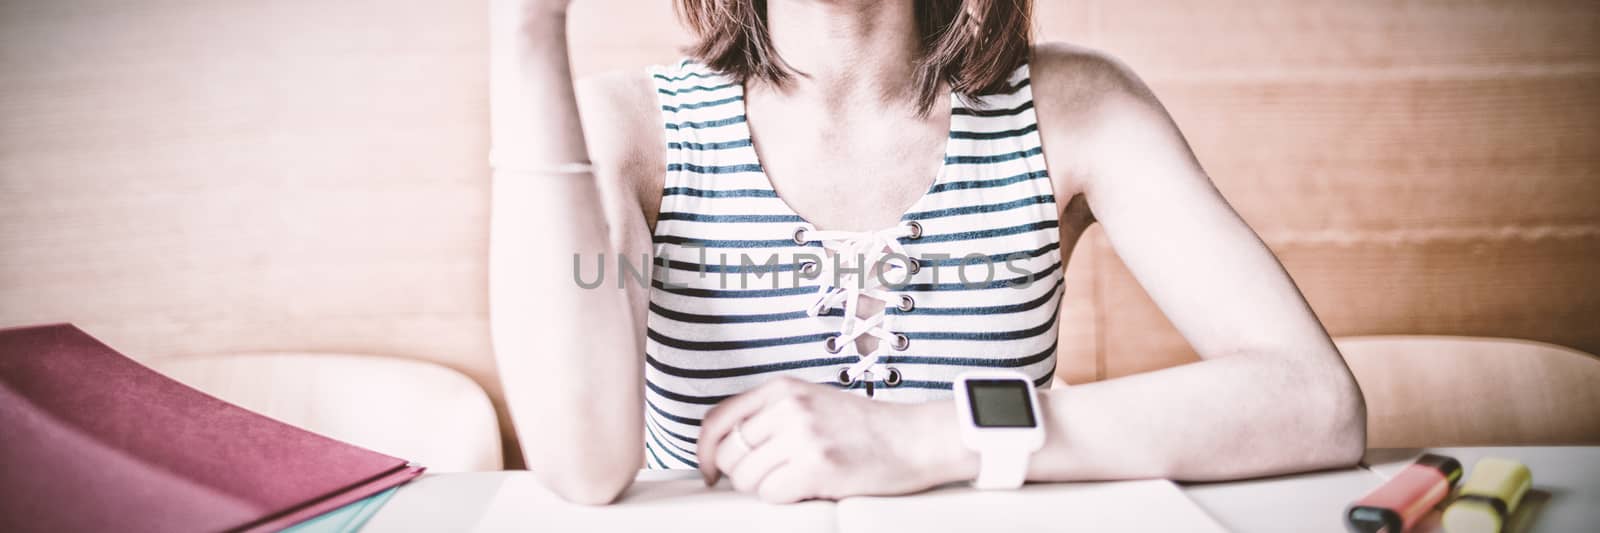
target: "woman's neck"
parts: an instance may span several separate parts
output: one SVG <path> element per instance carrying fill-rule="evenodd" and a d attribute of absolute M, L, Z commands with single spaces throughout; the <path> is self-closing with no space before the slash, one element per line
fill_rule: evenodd
<path fill-rule="evenodd" d="M 910 103 L 916 98 L 913 88 L 914 71 L 921 48 L 912 0 L 771 0 L 767 7 L 768 30 L 778 57 L 801 73 L 779 91 L 789 98 L 803 98 L 830 106 L 867 103 L 872 105 Z"/>

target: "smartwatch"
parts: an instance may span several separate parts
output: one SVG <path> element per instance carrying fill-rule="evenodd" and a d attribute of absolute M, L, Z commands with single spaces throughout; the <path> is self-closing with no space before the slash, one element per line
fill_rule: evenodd
<path fill-rule="evenodd" d="M 1016 489 L 1024 483 L 1031 455 L 1044 445 L 1045 431 L 1039 413 L 1037 397 L 1032 380 L 1022 373 L 1013 371 L 986 370 L 962 373 L 954 382 L 955 398 L 963 442 L 967 448 L 977 452 L 980 458 L 980 471 L 972 486 L 981 489 Z"/>

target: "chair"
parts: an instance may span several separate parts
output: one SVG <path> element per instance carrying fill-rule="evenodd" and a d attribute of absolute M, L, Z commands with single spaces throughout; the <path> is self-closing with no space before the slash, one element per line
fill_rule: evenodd
<path fill-rule="evenodd" d="M 412 360 L 366 355 L 291 353 L 253 353 L 211 356 L 190 356 L 150 360 L 148 366 L 199 390 L 279 420 L 336 439 L 423 464 L 432 472 L 499 470 L 502 466 L 501 441 L 495 411 L 484 391 L 465 375 L 440 365 Z"/>
<path fill-rule="evenodd" d="M 1600 358 L 1576 350 L 1538 342 L 1511 339 L 1435 336 L 1375 336 L 1342 338 L 1336 342 L 1360 384 L 1368 407 L 1368 448 L 1400 448 L 1442 446 L 1564 444 L 1600 444 Z"/>

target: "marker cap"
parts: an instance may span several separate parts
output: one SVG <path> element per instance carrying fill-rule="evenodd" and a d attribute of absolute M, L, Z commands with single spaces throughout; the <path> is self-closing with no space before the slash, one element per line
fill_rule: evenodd
<path fill-rule="evenodd" d="M 1446 497 L 1463 473 L 1461 465 L 1455 458 L 1425 453 L 1412 464 L 1353 504 L 1346 512 L 1346 523 L 1350 531 L 1358 533 L 1400 533 L 1408 529 Z"/>
<path fill-rule="evenodd" d="M 1500 531 L 1508 516 L 1514 513 L 1531 486 L 1531 473 L 1526 466 L 1514 460 L 1490 457 L 1481 459 L 1475 464 L 1471 475 L 1463 485 L 1458 498 L 1444 512 L 1441 524 L 1447 532 L 1456 533 L 1483 531 Z"/>

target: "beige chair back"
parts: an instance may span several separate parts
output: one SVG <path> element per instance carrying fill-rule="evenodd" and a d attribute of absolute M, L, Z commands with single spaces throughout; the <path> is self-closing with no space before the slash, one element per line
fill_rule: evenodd
<path fill-rule="evenodd" d="M 147 362 L 152 368 L 190 386 L 237 405 L 311 431 L 423 465 L 431 472 L 448 472 L 501 470 L 503 457 L 496 413 L 485 392 L 465 375 L 435 364 L 389 357 L 334 354 L 264 353 L 158 358 Z"/>
<path fill-rule="evenodd" d="M 1359 382 L 1367 402 L 1369 448 L 1416 448 L 1434 446 L 1473 446 L 1519 444 L 1600 444 L 1600 358 L 1564 347 L 1529 341 L 1484 338 L 1383 336 L 1339 339 L 1338 345 Z"/>

